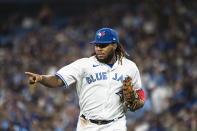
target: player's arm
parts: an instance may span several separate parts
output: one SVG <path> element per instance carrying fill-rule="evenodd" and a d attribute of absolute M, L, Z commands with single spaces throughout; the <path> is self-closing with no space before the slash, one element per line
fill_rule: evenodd
<path fill-rule="evenodd" d="M 127 107 L 132 111 L 138 110 L 139 108 L 143 107 L 143 106 L 145 103 L 145 98 L 146 100 L 144 90 L 141 88 L 137 88 L 136 90 L 136 87 L 141 87 L 141 80 L 139 76 L 139 73 L 138 71 L 137 73 L 138 75 L 135 76 L 138 76 L 138 77 L 134 77 L 134 79 L 132 80 L 132 78 L 130 77 L 126 78 L 123 82 L 123 94 L 124 102 L 126 106 Z M 135 82 L 131 82 L 133 81 L 134 81 Z M 136 79 L 137 78 L 139 79 Z M 136 84 L 133 84 L 134 83 Z"/>
<path fill-rule="evenodd" d="M 25 72 L 25 73 L 28 77 L 30 85 L 31 84 L 33 84 L 38 82 L 50 88 L 59 87 L 64 86 L 64 84 L 62 80 L 56 76 L 50 75 L 41 75 L 29 72 Z"/>
<path fill-rule="evenodd" d="M 142 88 L 138 88 L 142 86 L 141 81 L 140 74 L 138 69 L 137 66 L 135 66 L 136 70 L 136 72 L 133 78 L 132 85 L 132 86 L 134 90 L 135 98 L 131 105 L 131 108 L 129 108 L 133 111 L 137 110 L 143 107 L 145 103 L 146 99 L 144 90 Z"/>
<path fill-rule="evenodd" d="M 145 103 L 146 98 L 145 95 L 144 90 L 142 89 L 138 90 L 136 92 L 136 98 L 132 103 L 132 107 L 131 105 L 130 110 L 134 111 L 139 109 L 143 107 Z"/>

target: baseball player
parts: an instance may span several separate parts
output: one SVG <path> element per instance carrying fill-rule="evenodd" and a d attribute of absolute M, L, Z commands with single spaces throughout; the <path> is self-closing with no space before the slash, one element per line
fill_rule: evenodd
<path fill-rule="evenodd" d="M 25 72 L 26 75 L 28 75 L 30 84 L 38 82 L 48 87 L 63 87 L 68 88 L 71 84 L 76 83 L 76 88 L 79 99 L 80 113 L 78 122 L 77 127 L 77 131 L 127 131 L 125 113 L 129 110 L 134 111 L 140 108 L 144 105 L 145 99 L 144 91 L 142 90 L 141 85 L 140 73 L 135 63 L 125 57 L 126 53 L 121 45 L 116 31 L 112 29 L 108 28 L 101 28 L 96 33 L 95 40 L 89 43 L 95 46 L 95 51 L 94 55 L 88 58 L 83 58 L 63 67 L 54 75 L 41 75 L 29 72 Z"/>

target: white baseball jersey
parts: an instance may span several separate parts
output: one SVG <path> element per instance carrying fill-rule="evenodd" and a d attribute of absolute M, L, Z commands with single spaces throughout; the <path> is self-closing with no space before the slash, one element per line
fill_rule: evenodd
<path fill-rule="evenodd" d="M 87 119 L 104 120 L 111 120 L 119 117 L 125 114 L 123 105 L 121 101 L 121 92 L 123 84 L 123 80 L 128 76 L 132 78 L 132 81 L 136 90 L 141 89 L 141 81 L 139 71 L 135 63 L 128 59 L 124 58 L 123 57 L 122 64 L 116 60 L 112 68 L 106 64 L 102 63 L 97 60 L 95 56 L 80 59 L 60 69 L 55 75 L 59 77 L 64 81 L 66 87 L 76 82 L 76 88 L 79 99 L 80 113 L 85 115 Z"/>

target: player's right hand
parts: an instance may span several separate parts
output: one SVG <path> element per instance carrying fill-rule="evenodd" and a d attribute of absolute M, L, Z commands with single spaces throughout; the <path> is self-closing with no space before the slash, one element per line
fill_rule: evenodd
<path fill-rule="evenodd" d="M 29 78 L 28 77 L 29 81 L 29 84 L 34 84 L 38 82 L 42 81 L 42 75 L 37 74 L 29 72 L 25 72 L 25 73 Z"/>

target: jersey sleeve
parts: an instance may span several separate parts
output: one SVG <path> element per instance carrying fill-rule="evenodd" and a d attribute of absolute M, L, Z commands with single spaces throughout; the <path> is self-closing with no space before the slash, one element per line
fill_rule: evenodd
<path fill-rule="evenodd" d="M 133 76 L 132 79 L 134 85 L 134 89 L 137 90 L 138 90 L 142 89 L 142 85 L 141 80 L 140 73 L 136 65 L 134 67 L 135 71 Z"/>
<path fill-rule="evenodd" d="M 81 68 L 82 62 L 79 60 L 78 60 L 74 62 L 66 66 L 65 66 L 56 72 L 58 73 L 54 74 L 61 79 L 64 83 L 66 88 L 70 86 L 70 85 L 74 83 L 78 80 L 79 80 L 82 73 L 82 66 Z"/>

